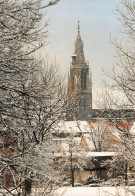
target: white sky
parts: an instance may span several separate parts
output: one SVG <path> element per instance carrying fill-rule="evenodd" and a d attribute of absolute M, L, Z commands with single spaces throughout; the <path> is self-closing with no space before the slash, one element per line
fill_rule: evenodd
<path fill-rule="evenodd" d="M 46 18 L 50 20 L 48 28 L 48 42 L 50 42 L 45 49 L 46 49 L 43 53 L 43 55 L 48 54 L 51 60 L 57 59 L 57 63 L 62 74 L 67 78 L 68 72 L 70 67 L 71 57 L 74 51 L 74 41 L 76 40 L 77 32 L 77 21 L 80 20 L 81 32 L 81 36 L 84 43 L 84 49 L 85 59 L 89 61 L 89 64 L 92 71 L 93 91 L 93 101 L 96 94 L 96 91 L 102 88 L 102 84 L 105 77 L 102 71 L 103 68 L 110 71 L 115 63 L 115 51 L 113 47 L 110 42 L 110 34 L 113 38 L 117 37 L 117 39 L 124 43 L 126 39 L 125 35 L 120 32 L 122 29 L 121 23 L 119 22 L 113 12 L 116 7 L 119 3 L 119 0 L 62 0 L 56 5 L 48 8 Z"/>

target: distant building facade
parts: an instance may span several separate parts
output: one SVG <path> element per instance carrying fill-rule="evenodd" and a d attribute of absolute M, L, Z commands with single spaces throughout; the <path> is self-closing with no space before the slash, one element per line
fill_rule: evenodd
<path fill-rule="evenodd" d="M 70 68 L 70 73 L 68 79 L 68 94 L 70 102 L 75 101 L 76 101 L 78 108 L 76 112 L 72 114 L 72 120 L 83 120 L 90 121 L 90 120 L 92 117 L 92 82 L 91 74 L 89 70 L 89 65 L 90 64 L 86 63 L 83 50 L 83 44 L 80 33 L 80 26 L 78 21 L 78 33 L 77 38 L 75 44 L 75 52 L 72 56 L 72 62 Z"/>

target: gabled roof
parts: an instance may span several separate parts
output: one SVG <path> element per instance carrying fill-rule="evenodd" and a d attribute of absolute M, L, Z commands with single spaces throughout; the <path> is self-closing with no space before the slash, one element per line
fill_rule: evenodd
<path fill-rule="evenodd" d="M 54 140 L 58 140 L 61 141 L 61 149 L 64 151 L 68 151 L 68 145 L 70 142 L 72 140 L 74 144 L 74 147 L 79 150 L 79 149 L 85 151 L 91 151 L 91 152 L 95 151 L 95 148 L 94 143 L 90 135 L 90 134 L 92 134 L 91 130 L 95 132 L 94 137 L 98 138 L 96 139 L 102 139 L 103 143 L 102 144 L 102 150 L 105 151 L 115 151 L 117 146 L 119 145 L 119 142 L 122 138 L 120 133 L 117 128 L 115 124 L 111 123 L 105 122 L 100 121 L 92 122 L 89 124 L 85 121 L 61 121 L 57 126 L 55 133 L 57 133 L 57 138 L 56 136 Z M 131 131 L 132 134 L 132 131 L 135 135 L 135 124 L 134 122 L 132 127 L 132 123 L 128 123 L 127 121 L 125 122 L 116 124 L 121 128 L 127 128 L 127 131 Z M 64 135 L 64 137 L 60 136 L 63 135 Z M 100 134 L 98 137 L 98 133 Z M 101 134 L 101 138 L 100 137 Z M 71 135 L 71 139 L 70 137 Z"/>

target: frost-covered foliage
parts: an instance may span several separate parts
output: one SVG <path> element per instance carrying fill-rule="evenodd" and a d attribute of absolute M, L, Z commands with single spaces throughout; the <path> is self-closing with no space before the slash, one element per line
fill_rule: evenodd
<path fill-rule="evenodd" d="M 74 132 L 71 127 L 72 132 L 71 130 L 70 135 L 68 131 L 66 137 L 62 139 L 61 144 L 59 147 L 59 152 L 55 154 L 55 162 L 56 160 L 55 168 L 58 172 L 59 179 L 58 184 L 65 186 L 66 185 L 75 186 L 75 183 L 78 181 L 84 181 L 83 176 L 81 179 L 81 172 L 85 172 L 85 168 L 91 168 L 93 167 L 92 158 L 88 156 L 86 156 L 85 149 L 81 148 L 81 144 L 80 142 L 81 140 L 82 139 L 77 136 L 77 132 Z M 88 176 L 87 176 L 85 180 L 88 178 L 94 178 L 90 175 Z M 79 179 L 78 177 L 79 175 Z"/>
<path fill-rule="evenodd" d="M 117 125 L 117 129 L 115 129 L 115 131 L 117 130 L 118 135 L 114 135 L 118 142 L 117 145 L 117 151 L 116 156 L 113 156 L 113 159 L 105 162 L 104 161 L 103 165 L 109 166 L 110 170 L 110 176 L 112 169 L 117 174 L 115 175 L 119 177 L 111 184 L 115 183 L 121 185 L 133 185 L 135 184 L 135 180 L 134 176 L 135 172 L 135 133 L 134 124 L 132 127 L 128 125 L 128 122 L 126 126 L 121 127 L 119 123 L 119 125 Z"/>
<path fill-rule="evenodd" d="M 52 177 L 53 169 L 52 171 L 53 155 L 52 150 L 49 146 L 53 146 L 50 140 L 50 134 L 56 123 L 61 119 L 65 117 L 65 112 L 68 108 L 67 104 L 66 95 L 63 88 L 62 83 L 57 73 L 54 65 L 50 65 L 46 62 L 35 59 L 35 52 L 44 45 L 46 41 L 47 31 L 46 29 L 47 23 L 43 24 L 42 22 L 43 16 L 41 13 L 41 9 L 57 3 L 59 1 L 48 1 L 44 2 L 36 0 L 25 0 L 21 1 L 13 0 L 1 0 L 0 5 L 0 83 L 1 120 L 0 141 L 0 151 L 1 155 L 0 160 L 0 168 L 1 176 L 0 187 L 5 189 L 9 194 L 13 195 L 12 192 L 17 190 L 18 196 L 22 190 L 24 195 L 29 193 L 32 185 L 36 186 L 40 181 L 40 184 L 44 183 L 44 187 L 48 188 L 53 186 L 55 181 Z"/>
<path fill-rule="evenodd" d="M 74 140 L 74 136 L 71 132 L 70 135 L 66 137 L 65 142 L 64 140 L 64 144 L 65 146 L 63 150 L 62 148 L 62 144 L 60 148 L 61 152 L 56 154 L 55 155 L 55 159 L 56 163 L 55 164 L 55 168 L 58 172 L 58 175 L 61 181 L 57 182 L 60 183 L 64 185 L 64 183 L 70 184 L 70 185 L 74 186 L 74 173 L 75 169 L 82 169 L 83 165 L 83 156 L 80 156 L 80 158 L 77 154 L 77 146 L 75 144 Z"/>

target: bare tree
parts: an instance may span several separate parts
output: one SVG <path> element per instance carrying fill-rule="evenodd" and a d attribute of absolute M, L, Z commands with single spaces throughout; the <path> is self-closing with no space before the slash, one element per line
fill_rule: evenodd
<path fill-rule="evenodd" d="M 112 80 L 113 78 L 114 84 L 110 87 L 122 93 L 123 97 L 121 95 L 121 101 L 122 107 L 126 108 L 135 109 L 135 59 L 134 55 L 135 51 L 135 13 L 135 1 L 133 0 L 122 0 L 121 3 L 122 8 L 117 7 L 115 12 L 125 29 L 124 33 L 126 33 L 128 39 L 127 41 L 127 45 L 126 47 L 122 46 L 122 44 L 115 40 L 113 41 L 112 42 L 116 49 L 118 59 L 117 66 L 116 68 L 115 66 L 112 72 L 109 76 Z"/>
<path fill-rule="evenodd" d="M 112 85 L 112 89 L 117 89 L 118 91 L 123 93 L 124 97 L 123 97 L 121 106 L 124 108 L 130 108 L 134 110 L 135 108 L 135 60 L 134 56 L 135 52 L 135 14 L 135 1 L 133 0 L 122 0 L 121 2 L 122 8 L 117 7 L 116 10 L 116 15 L 117 13 L 119 19 L 122 23 L 125 29 L 125 33 L 126 33 L 128 38 L 127 42 L 127 46 L 126 48 L 124 47 L 116 41 L 113 42 L 114 45 L 116 49 L 118 55 L 119 61 L 117 65 L 120 70 L 119 74 L 118 71 L 114 69 L 113 68 L 113 73 L 109 76 L 115 81 L 114 85 Z M 123 137 L 126 142 L 124 142 L 124 146 L 128 145 L 129 141 L 127 140 L 132 138 L 128 137 L 130 136 L 128 125 L 126 126 L 127 127 L 123 126 L 120 127 L 116 125 L 118 129 L 121 133 Z M 128 151 L 130 147 L 133 147 L 129 144 Z M 134 112 L 134 116 L 135 118 L 135 114 Z M 131 153 L 132 152 L 128 153 L 131 154 Z"/>
<path fill-rule="evenodd" d="M 131 120 L 127 122 L 123 121 L 127 118 L 126 109 L 132 110 L 132 119 L 134 122 L 135 116 L 135 56 L 134 58 L 135 50 L 135 0 L 122 0 L 120 7 L 116 7 L 115 13 L 125 29 L 124 32 L 127 36 L 127 43 L 126 47 L 125 47 L 115 39 L 112 43 L 116 49 L 117 55 L 117 60 L 116 65 L 113 69 L 111 74 L 106 75 L 113 80 L 113 84 L 107 85 L 114 94 L 112 94 L 116 96 L 112 96 L 108 91 L 104 97 L 105 97 L 102 102 L 102 108 L 105 108 L 108 112 L 108 116 L 105 117 L 114 123 L 113 125 L 117 131 L 119 137 L 115 136 L 118 142 L 119 140 L 119 147 L 117 148 L 118 156 L 111 162 L 112 167 L 118 165 L 119 157 L 121 160 L 119 163 L 123 169 L 124 181 L 127 186 L 129 179 L 131 180 L 130 174 L 134 172 L 134 156 L 135 158 L 134 149 L 134 131 L 131 133 L 130 131 L 133 124 Z M 118 115 L 117 110 L 121 113 Z M 124 112 L 125 109 L 125 114 Z"/>
<path fill-rule="evenodd" d="M 89 139 L 90 140 L 93 142 L 95 149 L 95 151 L 100 152 L 102 151 L 102 149 L 104 141 L 104 137 L 105 131 L 107 124 L 105 120 L 103 119 L 99 119 L 94 123 L 90 123 Z"/>

